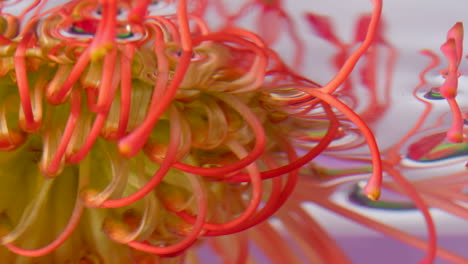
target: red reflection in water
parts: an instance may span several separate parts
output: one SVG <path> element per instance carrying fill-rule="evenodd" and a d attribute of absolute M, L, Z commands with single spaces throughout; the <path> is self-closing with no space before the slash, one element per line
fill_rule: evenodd
<path fill-rule="evenodd" d="M 362 56 L 359 70 L 359 80 L 358 84 L 366 89 L 366 94 L 369 98 L 368 102 L 357 97 L 352 79 L 348 78 L 340 89 L 340 93 L 350 97 L 353 108 L 358 106 L 358 103 L 367 103 L 367 107 L 358 114 L 368 123 L 374 123 L 380 116 L 385 114 L 391 103 L 390 94 L 391 82 L 397 56 L 397 50 L 384 38 L 385 32 L 383 19 L 381 20 L 374 39 L 374 43 Z M 331 60 L 332 64 L 336 70 L 339 70 L 344 64 L 351 51 L 360 43 L 364 41 L 371 18 L 369 15 L 361 15 L 356 22 L 353 43 L 346 43 L 339 39 L 334 31 L 330 18 L 311 13 L 307 13 L 306 18 L 316 34 L 329 42 L 338 49 L 337 53 Z M 385 63 L 384 88 L 378 89 L 377 70 L 379 69 L 378 62 L 383 53 L 388 56 Z M 384 52 L 381 51 L 384 47 Z M 380 92 L 383 95 L 379 96 Z"/>
<path fill-rule="evenodd" d="M 436 234 L 434 225 L 426 206 L 437 208 L 463 219 L 468 219 L 468 212 L 462 204 L 468 200 L 466 196 L 466 188 L 468 184 L 468 173 L 461 166 L 458 172 L 447 175 L 438 173 L 408 182 L 405 178 L 404 172 L 415 169 L 403 162 L 404 157 L 414 161 L 425 162 L 432 167 L 431 162 L 467 156 L 466 128 L 463 132 L 463 124 L 462 111 L 456 103 L 456 92 L 457 86 L 453 76 L 459 77 L 458 67 L 460 57 L 455 56 L 457 49 L 462 49 L 454 43 L 460 44 L 463 29 L 461 23 L 457 23 L 449 32 L 448 39 L 457 38 L 448 41 L 453 44 L 449 48 L 442 46 L 443 51 L 450 61 L 449 68 L 442 71 L 446 80 L 440 89 L 450 93 L 442 96 L 449 102 L 453 120 L 448 132 L 446 132 L 447 126 L 443 120 L 447 118 L 447 113 L 438 118 L 436 124 L 428 124 L 427 119 L 429 115 L 433 114 L 433 104 L 428 100 L 423 99 L 418 95 L 423 87 L 427 87 L 426 74 L 439 65 L 440 61 L 435 53 L 426 50 L 421 53 L 430 58 L 432 62 L 420 73 L 420 83 L 413 91 L 414 98 L 424 103 L 425 109 L 418 120 L 398 142 L 388 149 L 382 151 L 383 155 L 383 172 L 394 181 L 386 180 L 383 184 L 384 188 L 408 196 L 423 213 L 428 225 L 430 254 L 420 263 L 432 263 L 436 255 L 453 263 L 464 263 L 468 260 L 464 257 L 439 247 L 435 251 L 436 245 Z M 344 152 L 338 153 L 327 152 L 326 154 L 336 159 L 358 163 L 349 170 L 344 168 L 340 170 L 323 167 L 318 171 L 314 169 L 313 174 L 318 174 L 320 179 L 309 178 L 302 181 L 295 199 L 311 201 L 338 214 L 371 228 L 379 231 L 423 250 L 427 250 L 427 245 L 425 241 L 403 230 L 399 230 L 380 221 L 368 217 L 345 207 L 333 201 L 331 197 L 341 185 L 356 181 L 356 177 L 351 176 L 366 173 L 370 167 L 360 167 L 359 163 L 369 163 L 368 158 L 351 157 Z M 326 18 L 313 15 L 309 15 L 309 20 L 317 30 L 319 35 L 337 46 L 346 47 L 339 42 L 330 29 L 330 21 Z M 369 105 L 376 105 L 374 96 L 377 92 L 376 86 L 369 86 L 369 81 L 362 84 L 373 90 L 368 97 L 359 98 L 359 102 L 366 99 L 370 101 Z M 375 76 L 375 70 L 369 70 L 365 68 L 360 74 L 366 74 L 365 78 L 370 81 Z M 352 91 L 353 84 L 350 79 L 348 85 L 343 87 Z M 454 139 L 452 130 L 458 132 L 458 139 Z M 403 191 L 401 186 L 407 186 L 409 191 Z M 406 208 L 407 202 L 403 202 L 401 208 Z M 336 66 L 336 56 L 331 63 Z M 381 204 L 382 208 L 389 206 L 389 204 Z M 452 71 L 452 79 L 447 78 Z M 372 55 L 372 46 L 368 52 Z M 374 120 L 378 125 L 379 119 Z M 388 59 L 395 61 L 395 57 Z M 339 263 L 346 263 L 344 259 Z M 349 150 L 355 149 L 353 145 Z M 410 184 L 415 189 L 409 188 Z M 364 64 L 366 68 L 370 64 Z M 375 202 L 376 207 L 380 206 Z"/>

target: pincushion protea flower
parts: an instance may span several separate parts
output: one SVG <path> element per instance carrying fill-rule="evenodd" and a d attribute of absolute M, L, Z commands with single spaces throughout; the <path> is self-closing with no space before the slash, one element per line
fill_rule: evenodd
<path fill-rule="evenodd" d="M 295 188 L 300 168 L 307 165 L 340 135 L 340 120 L 345 118 L 331 109 L 336 108 L 357 125 L 367 139 L 372 155 L 373 174 L 364 191 L 370 199 L 378 199 L 381 182 L 381 158 L 372 133 L 362 119 L 334 95 L 337 88 L 344 82 L 357 61 L 371 44 L 375 36 L 380 15 L 381 1 L 375 0 L 374 12 L 361 46 L 344 61 L 336 78 L 323 86 L 295 74 L 268 45 L 275 41 L 275 35 L 263 28 L 264 39 L 249 31 L 229 25 L 221 30 L 213 32 L 202 18 L 211 2 L 157 1 L 79 0 L 48 8 L 52 1 L 38 0 L 29 4 L 18 14 L 10 14 L 8 10 L 22 1 L 3 2 L 1 19 L 0 78 L 3 89 L 1 109 L 1 191 L 1 260 L 10 263 L 128 263 L 197 262 L 196 256 L 186 250 L 204 237 L 229 261 L 245 262 L 247 258 L 246 234 L 222 237 L 261 225 L 252 231 L 259 245 L 266 245 L 260 237 L 275 234 L 267 224 L 259 224 L 272 215 L 284 204 Z M 290 26 L 291 22 L 281 10 L 279 1 L 260 3 Z M 424 209 L 423 203 L 403 179 L 400 183 Z M 277 260 L 295 259 L 291 254 L 269 252 Z M 321 235 L 324 241 L 332 240 L 318 228 L 307 233 Z M 174 7 L 175 12 L 157 13 L 160 6 Z M 299 220 L 286 216 L 286 223 L 301 224 Z M 301 64 L 300 51 L 295 57 L 295 64 Z M 236 253 L 230 253 L 225 246 L 230 244 Z M 306 148 L 306 154 L 300 154 L 297 147 Z M 214 4 L 221 13 L 226 11 L 218 4 Z M 341 259 L 328 254 L 329 259 Z"/>
<path fill-rule="evenodd" d="M 73 1 L 47 9 L 48 1 L 34 1 L 17 16 L 2 11 L 1 81 L 3 86 L 1 114 L 2 182 L 2 260 L 11 263 L 31 262 L 36 263 L 144 263 L 166 257 L 180 255 L 201 237 L 226 235 L 250 228 L 271 216 L 287 200 L 297 181 L 297 170 L 318 155 L 336 137 L 338 120 L 330 105 L 339 108 L 360 126 L 369 139 L 374 154 L 376 170 L 368 188 L 369 197 L 377 198 L 380 184 L 380 162 L 377 147 L 370 131 L 355 113 L 330 94 L 342 83 L 357 60 L 370 44 L 380 13 L 380 0 L 376 4 L 367 39 L 336 78 L 324 87 L 292 73 L 275 52 L 267 47 L 261 39 L 249 31 L 233 27 L 212 33 L 196 11 L 189 15 L 186 1 L 175 2 L 177 13 L 156 15 L 151 12 L 161 1 Z M 327 130 L 329 125 L 328 133 L 305 155 L 299 158 L 293 146 L 311 131 Z M 5 2 L 2 9 L 7 10 L 10 3 Z"/>

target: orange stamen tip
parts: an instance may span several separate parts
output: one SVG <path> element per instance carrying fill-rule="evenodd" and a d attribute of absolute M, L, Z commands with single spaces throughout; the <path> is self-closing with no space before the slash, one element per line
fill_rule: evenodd
<path fill-rule="evenodd" d="M 20 119 L 19 121 L 19 125 L 22 130 L 30 134 L 35 133 L 41 128 L 42 120 L 42 119 L 37 120 L 35 121 L 29 122 L 23 119 Z"/>
<path fill-rule="evenodd" d="M 455 98 L 457 94 L 457 89 L 452 87 L 444 87 L 446 88 L 439 90 L 441 91 L 441 95 L 446 99 Z"/>
<path fill-rule="evenodd" d="M 454 98 L 457 94 L 458 81 L 458 77 L 456 75 L 450 74 L 446 77 L 446 79 L 445 81 L 440 88 L 440 92 L 443 97 L 447 99 Z"/>
<path fill-rule="evenodd" d="M 85 189 L 81 191 L 80 196 L 81 200 L 82 200 L 86 207 L 91 208 L 98 208 L 101 206 L 102 200 L 101 202 L 98 198 L 99 191 L 94 189 L 92 189 L 88 188 L 90 189 Z"/>
<path fill-rule="evenodd" d="M 132 148 L 130 144 L 124 143 L 120 143 L 118 146 L 119 151 L 123 156 L 127 156 L 131 154 L 132 150 Z"/>
<path fill-rule="evenodd" d="M 464 138 L 463 133 L 462 133 L 458 131 L 449 131 L 448 130 L 447 135 L 448 140 L 454 143 L 459 143 L 463 142 Z"/>
<path fill-rule="evenodd" d="M 364 189 L 364 193 L 366 194 L 367 198 L 368 198 L 373 201 L 377 201 L 379 198 L 381 194 L 381 192 L 380 188 L 372 185 L 367 184 Z"/>
<path fill-rule="evenodd" d="M 187 205 L 187 195 L 182 188 L 177 187 L 167 184 L 159 184 L 157 191 L 157 195 L 164 207 L 168 210 L 172 212 L 179 212 L 184 210 Z"/>
<path fill-rule="evenodd" d="M 0 135 L 0 151 L 10 151 L 14 150 L 23 144 L 26 140 L 27 135 L 21 132 L 11 131 L 6 135 Z"/>
<path fill-rule="evenodd" d="M 113 240 L 120 243 L 129 243 L 128 239 L 130 231 L 128 230 L 128 226 L 121 222 L 111 218 L 106 218 L 103 223 L 102 229 L 107 236 Z"/>
<path fill-rule="evenodd" d="M 176 229 L 177 234 L 181 236 L 185 236 L 189 235 L 192 231 L 193 230 L 193 226 L 187 223 L 181 223 L 176 227 L 177 231 Z"/>

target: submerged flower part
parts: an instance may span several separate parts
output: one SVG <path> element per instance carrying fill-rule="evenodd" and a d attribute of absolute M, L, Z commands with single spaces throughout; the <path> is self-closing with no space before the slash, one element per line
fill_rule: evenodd
<path fill-rule="evenodd" d="M 286 206 L 289 214 L 297 214 L 303 209 L 298 206 L 307 207 L 311 204 L 319 206 L 350 220 L 427 252 L 426 256 L 420 263 L 434 263 L 437 257 L 452 263 L 466 263 L 467 259 L 462 252 L 451 251 L 437 245 L 436 227 L 431 216 L 432 210 L 442 211 L 445 215 L 458 217 L 462 221 L 468 218 L 466 204 L 467 199 L 466 146 L 466 142 L 452 142 L 446 132 L 451 127 L 448 121 L 453 111 L 439 114 L 429 100 L 434 100 L 434 97 L 423 96 L 417 97 L 421 89 L 427 95 L 428 86 L 432 93 L 440 93 L 439 89 L 435 89 L 426 81 L 430 76 L 429 72 L 439 65 L 439 58 L 435 53 L 425 50 L 421 54 L 428 56 L 431 60 L 429 64 L 420 74 L 420 84 L 412 90 L 414 97 L 424 104 L 424 110 L 414 125 L 405 129 L 405 134 L 399 141 L 382 151 L 383 172 L 388 176 L 382 184 L 382 201 L 372 201 L 363 194 L 364 186 L 360 181 L 371 168 L 368 154 L 354 155 L 325 151 L 322 157 L 327 159 L 329 167 L 312 167 L 311 174 L 316 177 L 304 177 Z M 407 210 L 418 209 L 423 215 L 426 222 L 428 233 L 428 243 L 410 231 L 390 225 L 388 221 L 364 214 L 361 210 L 369 211 L 368 207 L 383 210 Z M 333 242 L 324 246 L 320 242 L 309 239 L 312 248 L 320 248 L 322 253 L 320 262 L 327 263 L 331 258 L 325 254 L 329 250 L 333 250 Z M 283 215 L 279 220 L 285 224 L 284 233 L 295 232 L 297 223 L 287 225 L 288 219 Z M 337 197 L 348 191 L 352 193 L 345 196 L 351 203 L 346 204 Z M 335 263 L 349 263 L 347 257 L 342 257 Z M 449 37 L 455 28 L 462 29 L 461 24 L 457 23 L 449 32 Z M 453 124 L 464 120 L 454 119 Z M 466 134 L 466 128 L 462 128 L 461 133 Z M 459 68 L 456 62 L 452 70 Z M 460 112 L 464 113 L 466 109 L 461 107 Z M 335 169 L 336 163 L 342 169 Z"/>
<path fill-rule="evenodd" d="M 440 93 L 447 101 L 450 106 L 453 117 L 452 127 L 447 131 L 447 138 L 452 142 L 458 143 L 463 142 L 465 137 L 463 131 L 463 116 L 459 106 L 455 98 L 457 94 L 459 73 L 458 70 L 462 57 L 463 51 L 463 24 L 459 21 L 450 29 L 447 35 L 447 40 L 440 48 L 449 62 L 449 67 L 443 71 L 444 73 L 445 81 L 440 88 Z"/>

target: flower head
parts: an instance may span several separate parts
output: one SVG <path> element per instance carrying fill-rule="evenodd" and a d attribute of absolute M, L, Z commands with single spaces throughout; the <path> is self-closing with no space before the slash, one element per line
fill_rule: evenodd
<path fill-rule="evenodd" d="M 344 79 L 368 43 L 363 46 L 334 81 L 322 88 L 313 82 L 294 74 L 258 36 L 248 31 L 232 27 L 212 32 L 195 10 L 189 15 L 186 2 L 117 1 L 113 0 L 91 1 L 81 0 L 46 9 L 47 1 L 37 1 L 31 4 L 18 16 L 3 12 L 2 19 L 1 81 L 4 88 L 1 104 L 3 185 L 2 242 L 11 252 L 28 257 L 40 257 L 44 263 L 89 262 L 99 259 L 106 263 L 128 263 L 131 258 L 142 263 L 147 256 L 136 252 L 147 252 L 159 257 L 180 255 L 202 236 L 218 236 L 238 232 L 258 224 L 270 216 L 287 200 L 297 181 L 297 170 L 318 155 L 335 137 L 338 121 L 329 104 L 338 107 L 368 129 L 352 111 L 330 94 Z M 323 130 L 327 122 L 332 129 L 304 156 L 298 158 L 294 144 L 310 130 Z M 378 198 L 379 174 L 378 168 L 369 188 L 369 196 Z M 176 12 L 155 15 L 160 4 L 175 8 Z M 373 25 L 378 21 L 380 6 L 377 4 Z M 16 191 L 24 181 L 19 200 Z M 81 248 L 81 252 L 71 253 L 74 248 Z"/>
<path fill-rule="evenodd" d="M 74 0 L 52 7 L 47 6 L 53 1 L 38 0 L 26 5 L 20 14 L 12 13 L 9 7 L 23 1 L 0 2 L 0 82 L 3 88 L 0 98 L 0 161 L 2 165 L 0 184 L 0 242 L 5 246 L 0 253 L 2 260 L 13 262 L 19 259 L 33 263 L 153 263 L 189 260 L 195 257 L 186 251 L 206 236 L 222 254 L 226 252 L 225 245 L 232 238 L 238 245 L 236 259 L 245 263 L 247 256 L 243 233 L 225 240 L 221 237 L 256 227 L 268 234 L 270 226 L 262 223 L 286 203 L 296 186 L 300 173 L 306 170 L 320 171 L 311 161 L 320 154 L 335 140 L 343 136 L 344 120 L 352 121 L 363 135 L 370 149 L 372 173 L 362 192 L 368 199 L 377 200 L 381 194 L 382 170 L 392 171 L 382 159 L 372 132 L 364 120 L 339 98 L 337 92 L 361 57 L 374 58 L 368 51 L 373 43 L 390 46 L 378 32 L 382 1 L 375 0 L 373 14 L 363 18 L 356 41 L 360 45 L 352 52 L 327 32 L 329 40 L 343 49 L 341 59 L 336 61 L 337 75 L 323 86 L 297 74 L 272 47 L 281 37 L 264 24 L 260 24 L 257 34 L 234 25 L 251 5 L 261 7 L 261 19 L 286 26 L 297 51 L 292 61 L 298 68 L 302 63 L 303 45 L 280 1 L 250 1 L 235 14 L 229 14 L 223 4 L 210 1 L 190 1 Z M 447 79 L 455 73 L 459 63 L 460 31 L 455 28 L 448 38 L 447 58 L 452 62 Z M 397 186 L 404 189 L 425 214 L 433 236 L 432 222 L 423 201 L 408 182 L 396 173 Z M 222 29 L 212 30 L 205 19 L 211 5 L 225 18 Z M 302 209 L 295 208 L 296 217 L 280 215 L 287 223 L 301 225 Z M 315 182 L 306 182 L 307 186 L 327 198 L 330 190 Z M 331 240 L 318 226 L 309 232 Z M 324 32 L 324 25 L 309 15 L 309 20 Z M 372 90 L 372 80 L 364 78 L 363 82 Z M 434 242 L 427 260 L 434 257 Z M 454 66 L 452 53 L 456 53 L 458 65 Z M 326 203 L 331 209 L 343 210 Z"/>

